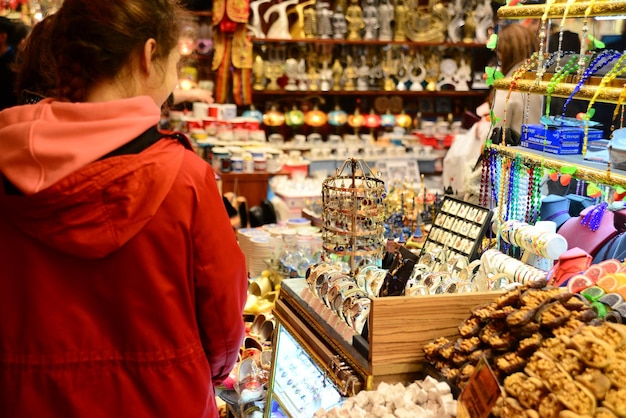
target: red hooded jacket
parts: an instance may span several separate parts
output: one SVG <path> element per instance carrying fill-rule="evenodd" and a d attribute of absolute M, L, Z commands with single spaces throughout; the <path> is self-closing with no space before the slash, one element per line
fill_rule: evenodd
<path fill-rule="evenodd" d="M 164 138 L 139 153 L 100 159 L 158 123 L 160 110 L 148 96 L 107 103 L 63 103 L 46 100 L 38 104 L 16 107 L 0 112 L 0 416 L 4 418 L 87 417 L 94 418 L 217 417 L 213 385 L 225 378 L 236 362 L 243 335 L 242 310 L 246 300 L 247 276 L 244 257 L 237 244 L 210 166 L 175 140 Z"/>

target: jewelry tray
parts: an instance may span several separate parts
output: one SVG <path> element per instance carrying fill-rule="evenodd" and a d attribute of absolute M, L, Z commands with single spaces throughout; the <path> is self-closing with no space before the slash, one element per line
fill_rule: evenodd
<path fill-rule="evenodd" d="M 492 213 L 489 209 L 450 197 L 445 196 L 440 210 L 437 214 L 420 254 L 438 252 L 442 251 L 447 260 L 455 253 L 467 257 L 470 262 L 480 257 L 479 251 L 483 237 L 485 236 L 491 223 Z"/>

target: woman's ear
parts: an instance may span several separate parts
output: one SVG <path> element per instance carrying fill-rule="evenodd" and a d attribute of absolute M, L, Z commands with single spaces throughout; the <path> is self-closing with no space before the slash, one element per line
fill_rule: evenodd
<path fill-rule="evenodd" d="M 151 38 L 145 42 L 142 55 L 141 54 L 140 67 L 149 77 L 153 69 L 153 55 L 155 54 L 157 46 L 155 39 Z"/>

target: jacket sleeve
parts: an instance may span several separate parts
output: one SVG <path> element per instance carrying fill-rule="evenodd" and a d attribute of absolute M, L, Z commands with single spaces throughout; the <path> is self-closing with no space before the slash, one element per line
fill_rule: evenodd
<path fill-rule="evenodd" d="M 197 186 L 199 192 L 192 236 L 195 256 L 194 265 L 195 289 L 197 320 L 204 349 L 212 371 L 213 383 L 219 383 L 226 378 L 236 363 L 244 334 L 243 311 L 247 296 L 247 269 L 244 256 L 238 244 L 215 180 L 214 174 L 209 165 L 203 162 L 207 168 L 203 184 Z"/>

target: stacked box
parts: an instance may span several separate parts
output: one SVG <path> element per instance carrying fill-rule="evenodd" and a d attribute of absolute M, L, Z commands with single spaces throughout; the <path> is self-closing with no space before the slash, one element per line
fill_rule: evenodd
<path fill-rule="evenodd" d="M 547 127 L 541 124 L 533 125 L 528 124 L 522 126 L 521 146 L 527 148 L 560 155 L 574 155 L 582 153 L 582 146 L 584 135 L 584 127 L 563 127 L 557 128 Z M 603 139 L 603 131 L 599 129 L 588 128 L 588 141 L 593 141 Z"/>

